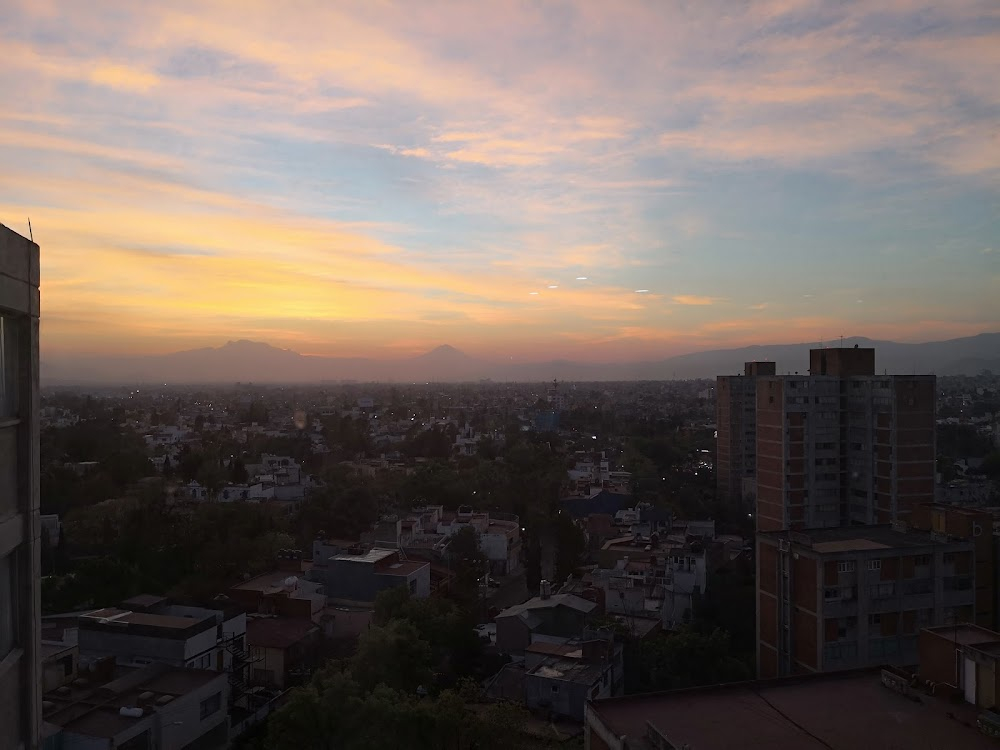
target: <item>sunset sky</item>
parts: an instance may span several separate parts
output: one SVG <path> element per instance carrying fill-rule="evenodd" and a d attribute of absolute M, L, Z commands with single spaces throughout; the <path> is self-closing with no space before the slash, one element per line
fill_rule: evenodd
<path fill-rule="evenodd" d="M 42 251 L 42 354 L 166 352 L 248 338 L 312 354 L 383 356 L 417 353 L 445 343 L 484 358 L 650 358 L 706 348 L 863 335 L 919 342 L 1000 329 L 1000 2 L 713 1 L 448 2 L 185 0 L 154 2 L 1 0 L 0 16 L 0 222 L 26 235 L 28 216 Z"/>

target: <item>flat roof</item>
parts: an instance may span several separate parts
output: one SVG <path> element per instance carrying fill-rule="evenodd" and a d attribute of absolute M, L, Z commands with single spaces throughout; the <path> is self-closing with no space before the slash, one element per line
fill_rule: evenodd
<path fill-rule="evenodd" d="M 285 580 L 290 577 L 301 581 L 305 580 L 302 572 L 277 570 L 262 574 L 233 586 L 231 588 L 235 590 L 241 590 L 265 592 L 270 590 L 283 588 Z M 292 594 L 298 593 L 298 588 Z"/>
<path fill-rule="evenodd" d="M 1000 640 L 1000 633 L 969 623 L 961 623 L 956 625 L 949 625 L 925 628 L 923 630 L 960 645 L 971 645 L 992 643 Z"/>
<path fill-rule="evenodd" d="M 311 620 L 300 618 L 276 617 L 278 618 L 252 618 L 247 620 L 246 640 L 249 645 L 258 647 L 284 649 L 289 647 L 302 640 L 319 629 Z"/>
<path fill-rule="evenodd" d="M 551 656 L 526 673 L 541 678 L 566 681 L 590 685 L 607 669 L 608 664 L 600 662 L 588 662 L 580 659 Z"/>
<path fill-rule="evenodd" d="M 582 645 L 578 643 L 574 644 L 560 643 L 553 643 L 541 641 L 536 641 L 528 645 L 524 650 L 527 653 L 531 653 L 560 656 L 564 656 L 577 655 L 582 656 Z"/>
<path fill-rule="evenodd" d="M 675 747 L 689 746 L 698 750 L 727 750 L 744 747 L 764 747 L 774 750 L 853 750 L 860 748 L 909 747 L 944 748 L 961 747 L 967 750 L 996 748 L 995 741 L 976 730 L 977 708 L 967 704 L 957 704 L 920 693 L 918 701 L 883 686 L 880 668 L 875 668 L 617 698 L 592 701 L 587 704 L 605 726 L 617 736 L 627 735 L 631 750 L 643 750 L 654 747 L 646 737 L 649 722 Z"/>
<path fill-rule="evenodd" d="M 80 617 L 80 623 L 95 624 L 125 623 L 132 625 L 143 625 L 161 628 L 178 629 L 187 629 L 199 624 L 207 619 L 215 619 L 210 617 L 199 618 L 136 612 L 114 608 L 105 608 Z"/>
<path fill-rule="evenodd" d="M 779 540 L 787 540 L 793 544 L 811 549 L 820 553 L 830 553 L 887 549 L 897 549 L 968 544 L 965 540 L 953 539 L 946 541 L 933 537 L 930 532 L 909 529 L 905 531 L 897 531 L 890 525 L 825 528 L 821 529 L 810 529 L 799 532 L 793 531 L 780 531 L 760 532 L 759 536 L 764 539 Z"/>
<path fill-rule="evenodd" d="M 102 684 L 96 684 L 83 688 L 71 688 L 72 692 L 69 696 L 60 696 L 55 690 L 45 693 L 45 700 L 53 705 L 44 714 L 45 721 L 68 731 L 93 737 L 111 738 L 137 724 L 149 722 L 157 711 L 171 711 L 171 704 L 159 705 L 154 702 L 141 717 L 120 716 L 119 710 L 122 705 L 136 705 L 140 694 L 147 692 L 154 693 L 154 700 L 164 696 L 179 698 L 213 682 L 224 682 L 229 678 L 225 672 L 171 667 L 157 663 L 138 669 L 126 668 L 116 669 L 114 679 Z"/>
<path fill-rule="evenodd" d="M 330 559 L 333 560 L 369 564 L 374 564 L 392 555 L 398 554 L 398 550 L 389 549 L 373 548 L 361 554 L 349 554 L 345 553 L 332 556 Z"/>
<path fill-rule="evenodd" d="M 377 572 L 383 575 L 408 575 L 429 565 L 427 561 L 419 561 L 414 560 L 410 561 L 402 561 L 388 565 Z"/>

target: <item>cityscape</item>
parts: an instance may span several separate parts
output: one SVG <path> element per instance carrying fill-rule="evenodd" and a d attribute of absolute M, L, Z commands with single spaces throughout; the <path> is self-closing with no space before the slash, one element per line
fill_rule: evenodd
<path fill-rule="evenodd" d="M 168 2 L 158 6 L 13 0 L 0 8 L 0 46 L 10 74 L 0 77 L 0 630 L 0 750 L 684 750 L 998 747 L 1000 732 L 1000 154 L 1000 6 L 971 0 L 942 5 L 779 2 L 299 3 Z"/>

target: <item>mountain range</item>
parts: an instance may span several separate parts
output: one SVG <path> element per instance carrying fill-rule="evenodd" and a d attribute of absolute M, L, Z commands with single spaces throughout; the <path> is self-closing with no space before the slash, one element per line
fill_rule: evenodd
<path fill-rule="evenodd" d="M 397 382 L 494 380 L 532 382 L 556 379 L 571 381 L 652 380 L 706 378 L 742 372 L 745 361 L 774 360 L 780 373 L 808 370 L 809 350 L 820 345 L 815 343 L 769 345 L 696 352 L 657 360 L 602 364 L 563 360 L 529 363 L 506 363 L 474 358 L 446 344 L 417 357 L 390 360 L 310 356 L 258 342 L 239 340 L 217 347 L 202 348 L 161 355 L 122 357 L 45 357 L 41 364 L 42 383 L 48 385 L 96 384 L 282 382 L 367 381 Z M 877 371 L 902 374 L 974 375 L 988 369 L 1000 373 L 1000 333 L 984 333 L 975 336 L 915 344 L 857 338 L 845 339 L 836 346 L 875 347 Z"/>

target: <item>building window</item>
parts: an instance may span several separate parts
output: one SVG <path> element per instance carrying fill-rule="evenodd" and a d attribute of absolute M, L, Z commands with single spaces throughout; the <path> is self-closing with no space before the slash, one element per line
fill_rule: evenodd
<path fill-rule="evenodd" d="M 881 625 L 881 615 L 877 613 L 869 615 L 869 626 Z"/>
<path fill-rule="evenodd" d="M 928 566 L 930 563 L 930 559 L 929 555 L 918 555 L 914 557 L 914 565 L 918 567 L 924 566 Z"/>
<path fill-rule="evenodd" d="M 18 373 L 17 360 L 16 321 L 8 316 L 0 315 L 0 418 L 15 418 L 18 414 L 17 402 L 18 398 L 17 389 Z"/>
<path fill-rule="evenodd" d="M 64 677 L 70 677 L 73 673 L 73 656 L 69 655 L 59 660 L 59 663 L 63 666 Z"/>
<path fill-rule="evenodd" d="M 220 691 L 200 702 L 200 719 L 204 720 L 219 711 L 221 708 L 222 700 L 221 702 L 222 694 Z"/>
<path fill-rule="evenodd" d="M 150 730 L 146 730 L 138 735 L 117 746 L 121 750 L 148 750 L 152 747 Z"/>
<path fill-rule="evenodd" d="M 826 588 L 824 591 L 824 597 L 826 601 L 835 600 L 839 600 L 841 597 L 841 589 L 837 588 Z"/>
<path fill-rule="evenodd" d="M 954 564 L 955 560 L 955 553 L 944 553 L 943 558 L 943 563 L 947 565 Z"/>
<path fill-rule="evenodd" d="M 882 567 L 882 559 L 874 559 L 868 561 L 867 565 L 867 569 L 871 571 L 880 571 Z"/>
<path fill-rule="evenodd" d="M 416 594 L 416 581 L 415 579 L 408 581 L 409 592 L 412 594 Z"/>
<path fill-rule="evenodd" d="M 839 573 L 846 573 L 855 572 L 855 561 L 842 561 L 838 562 L 838 566 L 837 568 Z"/>
<path fill-rule="evenodd" d="M 559 686 L 557 685 L 552 685 L 551 688 L 551 692 L 554 693 L 558 693 L 559 691 Z"/>
<path fill-rule="evenodd" d="M 4 658 L 15 646 L 15 606 L 14 593 L 16 589 L 13 583 L 14 565 L 12 555 L 0 557 L 0 659 Z"/>

